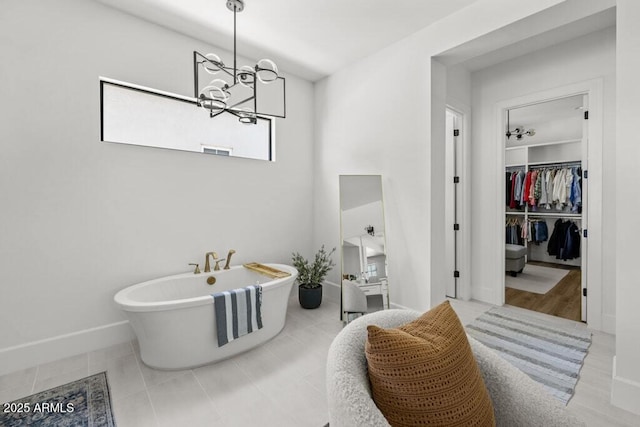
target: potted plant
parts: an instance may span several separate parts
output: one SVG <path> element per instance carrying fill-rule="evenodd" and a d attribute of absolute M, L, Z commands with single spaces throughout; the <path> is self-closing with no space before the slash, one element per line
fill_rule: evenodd
<path fill-rule="evenodd" d="M 292 259 L 293 265 L 298 271 L 298 275 L 297 279 L 299 283 L 299 301 L 301 306 L 306 309 L 314 309 L 320 306 L 322 299 L 322 283 L 327 274 L 335 265 L 331 257 L 336 250 L 336 247 L 327 253 L 323 245 L 316 254 L 313 263 L 311 263 L 297 252 L 292 254 Z"/>

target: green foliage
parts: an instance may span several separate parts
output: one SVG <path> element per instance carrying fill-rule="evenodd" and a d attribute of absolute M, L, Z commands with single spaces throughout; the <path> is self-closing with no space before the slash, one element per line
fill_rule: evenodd
<path fill-rule="evenodd" d="M 328 273 L 335 265 L 331 257 L 336 250 L 335 246 L 330 252 L 327 253 L 323 244 L 321 249 L 317 252 L 313 263 L 311 263 L 296 252 L 292 254 L 292 259 L 293 265 L 298 271 L 298 275 L 297 279 L 303 288 L 315 288 L 320 286 Z"/>

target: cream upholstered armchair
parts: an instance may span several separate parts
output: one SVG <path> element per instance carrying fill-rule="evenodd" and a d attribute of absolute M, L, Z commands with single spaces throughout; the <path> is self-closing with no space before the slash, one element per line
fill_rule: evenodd
<path fill-rule="evenodd" d="M 385 328 L 394 328 L 416 319 L 422 314 L 414 311 L 393 309 L 371 313 L 354 320 L 343 329 L 334 340 L 329 351 L 327 363 L 327 392 L 331 427 L 361 427 L 390 426 L 372 399 L 367 370 L 367 363 L 365 355 L 365 345 L 367 338 L 367 325 L 372 324 Z M 469 337 L 470 344 L 492 402 L 497 426 L 552 426 L 556 427 L 584 425 L 539 385 L 479 342 Z"/>
<path fill-rule="evenodd" d="M 349 323 L 352 315 L 359 315 L 366 314 L 368 310 L 368 307 L 366 295 L 356 284 L 349 280 L 343 280 L 342 293 L 342 304 L 345 323 Z"/>

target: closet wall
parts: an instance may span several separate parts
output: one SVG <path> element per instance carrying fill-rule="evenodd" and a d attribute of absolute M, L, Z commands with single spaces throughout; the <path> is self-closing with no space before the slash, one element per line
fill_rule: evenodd
<path fill-rule="evenodd" d="M 502 186 L 504 170 L 496 157 L 496 104 L 502 101 L 550 89 L 602 77 L 604 94 L 603 151 L 601 158 L 591 160 L 590 169 L 596 172 L 599 168 L 602 174 L 590 173 L 590 180 L 602 180 L 602 197 L 599 201 L 592 197 L 591 203 L 601 205 L 602 213 L 600 218 L 590 217 L 590 228 L 593 232 L 598 221 L 602 245 L 595 247 L 590 243 L 589 248 L 601 262 L 601 268 L 602 298 L 603 330 L 615 334 L 615 206 L 613 198 L 615 189 L 615 31 L 612 27 L 471 73 L 472 93 L 472 142 L 470 146 L 470 182 L 474 183 L 471 192 L 471 275 L 474 279 L 471 285 L 472 298 L 495 303 L 498 298 L 495 283 L 502 283 L 504 275 L 500 256 L 504 256 L 501 230 L 495 230 L 498 218 L 502 224 L 504 190 Z"/>

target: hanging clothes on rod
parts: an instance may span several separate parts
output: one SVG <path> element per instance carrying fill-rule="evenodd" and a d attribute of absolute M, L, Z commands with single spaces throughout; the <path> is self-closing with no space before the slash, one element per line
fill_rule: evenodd
<path fill-rule="evenodd" d="M 567 162 L 565 163 L 552 163 L 530 169 L 526 172 L 523 167 L 516 170 L 507 170 L 505 175 L 506 183 L 506 192 L 505 197 L 506 205 L 511 209 L 521 209 L 529 206 L 531 212 L 535 212 L 541 209 L 550 210 L 561 210 L 573 213 L 582 213 L 582 170 L 579 162 Z"/>
<path fill-rule="evenodd" d="M 519 245 L 524 246 L 523 230 L 520 219 L 512 217 L 507 219 L 506 223 L 505 236 L 506 236 L 505 243 L 510 244 Z"/>
<path fill-rule="evenodd" d="M 523 245 L 527 242 L 538 244 L 548 240 L 548 229 L 546 221 L 543 219 L 532 219 L 526 220 L 522 218 L 511 217 L 506 220 L 506 243 L 511 244 Z"/>
<path fill-rule="evenodd" d="M 520 209 L 524 207 L 522 200 L 522 193 L 524 185 L 524 179 L 526 175 L 525 171 L 523 167 L 519 167 L 515 170 L 507 170 L 505 178 L 506 182 L 506 205 L 511 209 Z M 512 169 L 511 167 L 506 169 Z"/>
<path fill-rule="evenodd" d="M 546 221 L 543 219 L 530 219 L 527 221 L 530 232 L 530 237 L 528 241 L 532 242 L 536 244 L 540 244 L 540 243 L 548 240 L 548 229 Z"/>
<path fill-rule="evenodd" d="M 580 229 L 574 221 L 559 219 L 554 223 L 554 228 L 548 243 L 547 250 L 549 255 L 555 255 L 556 259 L 568 260 L 572 259 L 579 258 L 581 253 L 580 248 L 581 240 Z"/>
<path fill-rule="evenodd" d="M 579 166 L 564 166 L 569 164 L 559 164 L 563 166 L 551 166 L 538 167 L 527 172 L 524 181 L 524 188 L 521 200 L 522 205 L 527 204 L 533 213 L 541 209 L 551 210 L 552 209 L 568 211 L 574 213 L 578 213 L 582 212 L 582 168 Z"/>

